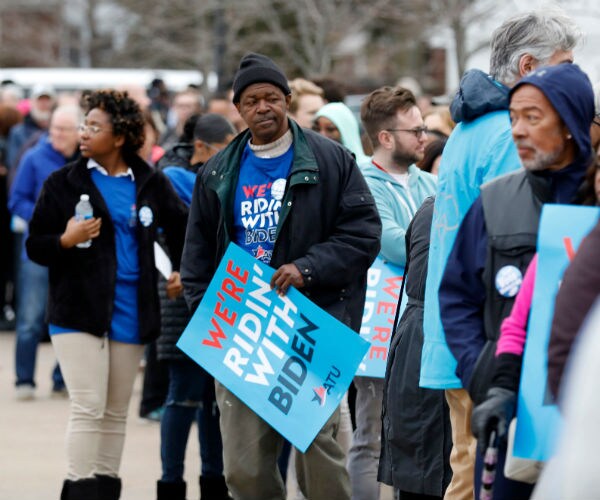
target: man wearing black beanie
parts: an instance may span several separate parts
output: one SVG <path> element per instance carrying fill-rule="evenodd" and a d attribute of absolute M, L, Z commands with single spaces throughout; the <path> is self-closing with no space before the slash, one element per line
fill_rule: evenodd
<path fill-rule="evenodd" d="M 206 163 L 197 179 L 193 193 L 181 269 L 185 297 L 191 310 L 195 311 L 229 243 L 233 242 L 255 257 L 276 269 L 270 284 L 282 296 L 292 285 L 326 311 L 358 332 L 360 328 L 366 290 L 366 273 L 380 249 L 381 224 L 373 198 L 350 152 L 342 146 L 298 125 L 286 116 L 291 98 L 286 76 L 276 64 L 266 56 L 251 53 L 242 58 L 233 86 L 233 101 L 248 127 L 223 150 Z M 286 498 L 285 487 L 276 466 L 284 438 L 218 381 L 216 390 L 223 444 L 224 472 L 229 490 L 236 500 L 282 500 Z M 299 487 L 305 497 L 311 499 L 348 500 L 351 494 L 344 453 L 335 439 L 340 417 L 338 408 L 317 435 L 305 453 L 296 452 L 296 465 Z"/>
<path fill-rule="evenodd" d="M 241 94 L 244 89 L 250 85 L 256 83 L 270 83 L 280 88 L 286 96 L 291 93 L 286 76 L 280 68 L 269 58 L 263 55 L 255 53 L 248 53 L 241 59 L 240 64 L 233 83 L 233 102 L 238 105 Z"/>

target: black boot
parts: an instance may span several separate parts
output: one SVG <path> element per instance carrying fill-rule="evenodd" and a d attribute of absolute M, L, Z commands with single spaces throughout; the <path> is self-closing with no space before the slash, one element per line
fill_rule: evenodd
<path fill-rule="evenodd" d="M 99 500 L 98 491 L 98 483 L 96 478 L 87 478 L 75 481 L 67 480 L 65 479 L 61 493 L 60 500 Z"/>
<path fill-rule="evenodd" d="M 200 476 L 200 494 L 201 500 L 231 500 L 226 484 L 225 479 L 223 476 L 212 477 Z"/>
<path fill-rule="evenodd" d="M 185 500 L 186 494 L 186 484 L 184 481 L 178 482 L 168 482 L 160 480 L 157 483 L 157 500 Z"/>
<path fill-rule="evenodd" d="M 96 477 L 98 484 L 98 500 L 119 500 L 121 492 L 121 479 L 117 477 L 114 477 L 106 475 L 98 475 L 97 473 Z"/>

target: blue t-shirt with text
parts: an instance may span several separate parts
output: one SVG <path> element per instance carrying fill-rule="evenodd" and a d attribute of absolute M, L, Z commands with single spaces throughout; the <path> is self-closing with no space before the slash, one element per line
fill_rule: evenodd
<path fill-rule="evenodd" d="M 236 189 L 234 207 L 234 242 L 240 246 L 251 255 L 267 264 L 270 262 L 276 237 L 276 232 L 282 200 L 285 192 L 287 178 L 290 171 L 293 159 L 293 149 L 292 145 L 283 155 L 273 158 L 261 158 L 255 155 L 247 145 L 242 156 L 238 184 Z"/>
<path fill-rule="evenodd" d="M 136 199 L 136 189 L 135 182 L 129 176 L 117 177 L 104 175 L 96 169 L 92 169 L 91 174 L 94 183 L 101 193 L 109 211 L 115 231 L 115 239 L 117 266 L 114 306 L 109 339 L 127 343 L 139 343 L 138 300 L 139 263 L 138 254 Z"/>

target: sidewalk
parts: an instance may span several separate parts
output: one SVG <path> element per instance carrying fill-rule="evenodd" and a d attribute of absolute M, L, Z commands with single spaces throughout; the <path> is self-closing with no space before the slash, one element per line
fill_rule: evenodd
<path fill-rule="evenodd" d="M 32 401 L 20 402 L 15 400 L 14 389 L 14 332 L 0 332 L 0 500 L 58 500 L 66 468 L 64 437 L 68 415 L 68 399 L 51 399 L 51 382 L 50 377 L 55 361 L 51 343 L 43 343 L 39 345 L 36 372 L 36 398 Z M 142 379 L 141 374 L 137 378 L 131 403 L 121 473 L 123 484 L 122 500 L 153 500 L 155 496 L 155 485 L 161 474 L 159 424 L 140 419 L 137 412 L 141 393 Z M 196 425 L 194 425 L 188 442 L 185 477 L 189 500 L 199 499 L 198 477 L 200 472 L 199 449 Z M 394 497 L 391 488 L 382 486 L 381 500 L 390 500 Z M 297 498 L 291 487 L 287 498 Z"/>
<path fill-rule="evenodd" d="M 14 332 L 0 332 L 0 500 L 58 500 L 66 468 L 64 437 L 68 415 L 68 399 L 50 399 L 51 387 L 50 374 L 55 362 L 51 344 L 47 343 L 39 344 L 36 375 L 37 388 L 35 401 L 17 402 L 14 396 Z M 121 470 L 123 482 L 122 500 L 152 500 L 155 496 L 156 481 L 160 476 L 159 425 L 138 418 L 137 413 L 140 398 L 142 377 L 138 376 L 130 408 L 130 414 Z M 185 478 L 188 484 L 188 499 L 199 499 L 198 477 L 200 472 L 197 433 L 194 425 L 188 445 Z"/>

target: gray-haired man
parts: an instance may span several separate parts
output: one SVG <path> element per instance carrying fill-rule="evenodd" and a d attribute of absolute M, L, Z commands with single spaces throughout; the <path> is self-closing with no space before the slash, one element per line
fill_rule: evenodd
<path fill-rule="evenodd" d="M 546 10 L 521 14 L 504 22 L 493 34 L 490 75 L 478 70 L 467 71 L 461 82 L 461 87 L 451 107 L 453 118 L 458 124 L 446 144 L 441 165 L 432 228 L 425 301 L 424 336 L 420 385 L 434 389 L 445 389 L 450 409 L 454 445 L 451 457 L 453 477 L 445 498 L 464 499 L 473 497 L 473 468 L 475 456 L 475 441 L 470 430 L 471 399 L 462 385 L 457 363 L 446 343 L 440 316 L 438 293 L 441 278 L 458 229 L 463 217 L 479 194 L 480 185 L 501 175 L 520 168 L 521 164 L 512 138 L 508 109 L 508 91 L 522 77 L 539 66 L 573 62 L 572 51 L 580 37 L 580 31 L 570 18 L 559 12 Z"/>

